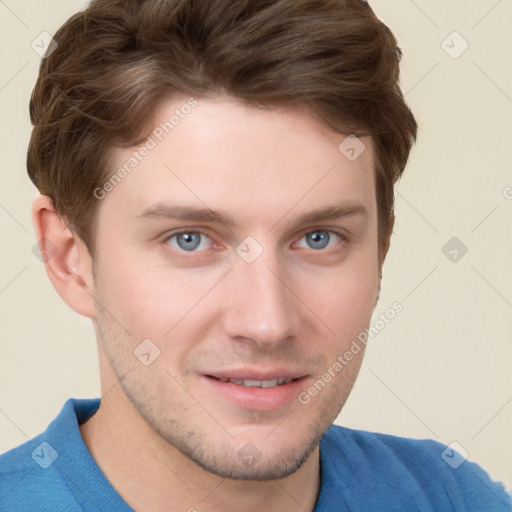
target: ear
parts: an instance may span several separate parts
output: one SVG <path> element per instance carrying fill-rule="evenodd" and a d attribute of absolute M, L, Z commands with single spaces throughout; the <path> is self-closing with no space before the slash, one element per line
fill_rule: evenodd
<path fill-rule="evenodd" d="M 73 310 L 82 315 L 91 318 L 96 318 L 96 303 L 94 299 L 94 284 L 92 272 L 92 260 L 85 245 L 78 236 L 70 231 L 55 209 L 50 197 L 43 195 L 38 195 L 33 202 L 32 209 L 32 218 L 42 258 L 44 262 L 47 274 L 55 289 L 63 299 Z"/>

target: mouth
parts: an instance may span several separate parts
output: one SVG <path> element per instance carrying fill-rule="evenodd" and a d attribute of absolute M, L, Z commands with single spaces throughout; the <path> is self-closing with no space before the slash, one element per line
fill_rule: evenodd
<path fill-rule="evenodd" d="M 240 386 L 249 387 L 271 388 L 284 385 L 294 381 L 298 381 L 301 377 L 297 378 L 285 377 L 279 377 L 271 379 L 262 380 L 248 379 L 243 379 L 223 377 L 217 377 L 210 375 L 205 375 L 208 377 L 225 383 L 229 382 Z"/>
<path fill-rule="evenodd" d="M 306 385 L 308 377 L 307 375 L 277 373 L 264 375 L 241 375 L 241 372 L 235 372 L 234 377 L 227 374 L 219 375 L 203 374 L 201 381 L 206 387 L 206 396 L 227 402 L 239 409 L 265 411 L 277 410 L 297 402 L 297 397 Z"/>

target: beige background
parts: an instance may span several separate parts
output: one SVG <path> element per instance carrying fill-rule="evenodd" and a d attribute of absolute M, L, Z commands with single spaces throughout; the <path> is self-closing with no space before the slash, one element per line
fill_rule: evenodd
<path fill-rule="evenodd" d="M 397 223 L 390 253 L 384 269 L 383 291 L 375 316 L 385 311 L 397 300 L 405 309 L 371 341 L 358 383 L 337 422 L 355 428 L 458 443 L 495 478 L 512 487 L 512 337 L 512 169 L 511 165 L 512 105 L 512 1 L 487 0 L 374 0 L 369 3 L 396 34 L 404 53 L 402 87 L 420 125 L 419 139 L 396 194 Z M 4 0 L 0 2 L 1 75 L 0 80 L 1 136 L 0 213 L 3 247 L 0 269 L 1 344 L 0 373 L 0 453 L 43 431 L 69 397 L 99 397 L 99 380 L 94 334 L 89 321 L 77 315 L 63 303 L 47 279 L 42 262 L 31 252 L 36 241 L 30 218 L 30 202 L 36 193 L 25 172 L 25 157 L 30 128 L 27 105 L 40 60 L 30 45 L 43 30 L 53 34 L 60 24 L 84 3 L 70 0 Z M 454 264 L 442 253 L 443 246 L 454 236 L 467 246 L 468 252 Z M 464 44 L 455 31 L 470 44 L 468 50 L 454 59 Z"/>

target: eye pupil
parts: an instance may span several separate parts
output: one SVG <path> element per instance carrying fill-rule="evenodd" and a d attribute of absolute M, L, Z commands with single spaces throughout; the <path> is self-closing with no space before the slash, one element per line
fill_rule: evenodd
<path fill-rule="evenodd" d="M 329 243 L 330 237 L 328 231 L 315 231 L 307 235 L 308 238 L 312 243 L 311 247 L 315 249 L 321 249 L 325 247 Z"/>
<path fill-rule="evenodd" d="M 180 247 L 185 250 L 192 250 L 198 247 L 200 240 L 200 235 L 197 233 L 182 233 L 177 235 L 177 242 Z"/>

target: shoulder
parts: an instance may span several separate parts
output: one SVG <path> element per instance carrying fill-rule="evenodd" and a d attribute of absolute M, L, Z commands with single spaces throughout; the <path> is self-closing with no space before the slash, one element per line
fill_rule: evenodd
<path fill-rule="evenodd" d="M 438 510 L 477 511 L 512 511 L 510 497 L 501 483 L 494 482 L 480 466 L 467 460 L 462 447 L 460 452 L 453 446 L 448 446 L 430 439 L 420 440 L 345 428 L 333 425 L 329 429 L 321 442 L 320 446 L 330 471 L 336 472 L 341 465 L 352 467 L 355 473 L 366 473 L 366 479 L 375 488 L 380 488 L 385 493 L 403 493 L 415 502 L 437 504 Z M 426 506 L 417 510 L 432 510 Z"/>
<path fill-rule="evenodd" d="M 0 456 L 0 508 L 3 512 L 20 511 L 20 505 L 23 510 L 41 510 L 41 496 L 52 496 L 51 500 L 54 504 L 59 503 L 67 504 L 66 510 L 75 511 L 81 510 L 65 482 L 61 476 L 57 465 L 52 463 L 57 459 L 58 454 L 44 438 L 43 433 Z"/>
<path fill-rule="evenodd" d="M 69 453 L 77 453 L 78 428 L 76 411 L 81 411 L 85 414 L 91 414 L 98 405 L 98 400 L 82 400 L 70 399 L 64 405 L 58 416 L 50 424 L 44 432 L 24 443 L 0 455 L 0 511 L 5 512 L 36 511 L 41 512 L 59 509 L 73 512 L 83 511 L 76 499 L 77 491 L 70 488 L 69 468 L 62 462 L 68 458 Z"/>

